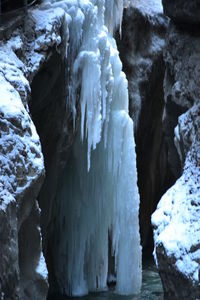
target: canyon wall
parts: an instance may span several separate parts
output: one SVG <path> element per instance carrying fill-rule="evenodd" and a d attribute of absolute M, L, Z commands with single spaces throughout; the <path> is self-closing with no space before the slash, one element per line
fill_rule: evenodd
<path fill-rule="evenodd" d="M 151 1 L 136 0 L 131 7 L 125 9 L 121 35 L 116 33 L 118 49 L 129 84 L 130 114 L 135 122 L 135 133 L 138 175 L 138 184 L 141 198 L 140 221 L 142 242 L 145 256 L 152 249 L 150 217 L 163 193 L 152 219 L 155 247 L 154 254 L 164 288 L 165 298 L 170 300 L 183 299 L 199 299 L 200 229 L 198 218 L 200 203 L 200 155 L 200 64 L 199 1 L 178 1 L 163 0 L 165 17 L 159 0 Z M 0 298 L 5 299 L 45 299 L 48 291 L 48 280 L 51 288 L 50 293 L 59 290 L 56 271 L 57 258 L 52 250 L 57 242 L 56 226 L 61 225 L 58 213 L 59 203 L 57 192 L 60 188 L 63 171 L 70 156 L 70 150 L 76 136 L 80 118 L 80 107 L 77 101 L 80 89 L 74 102 L 76 109 L 76 125 L 74 126 L 74 110 L 65 102 L 69 95 L 69 88 L 70 79 L 66 71 L 71 65 L 67 52 L 70 40 L 68 28 L 70 19 L 61 8 L 52 8 L 46 4 L 29 12 L 28 18 L 20 22 L 20 27 L 12 31 L 7 28 L 0 49 L 1 60 L 0 67 L 0 196 L 1 247 L 0 252 Z M 76 30 L 77 36 L 81 33 Z"/>
<path fill-rule="evenodd" d="M 35 10 L 31 12 L 24 22 L 20 21 L 22 26 L 12 32 L 4 26 L 4 39 L 1 44 L 0 53 L 1 57 L 0 70 L 1 77 L 0 86 L 0 120 L 1 124 L 0 131 L 0 193 L 1 197 L 0 208 L 1 229 L 0 272 L 0 299 L 46 299 L 48 288 L 48 275 L 45 261 L 42 251 L 42 243 L 40 225 L 40 210 L 37 199 L 45 177 L 44 161 L 39 137 L 30 115 L 30 107 L 34 112 L 33 96 L 44 92 L 39 85 L 35 87 L 34 83 L 37 77 L 37 73 L 44 68 L 43 73 L 44 77 L 46 71 L 46 81 L 53 85 L 55 77 L 48 78 L 50 68 L 44 67 L 59 57 L 63 57 L 61 43 L 61 35 L 64 18 L 63 10 L 49 11 L 48 12 Z M 37 104 L 37 111 L 49 103 L 41 102 Z M 31 84 L 33 85 L 34 95 L 31 90 Z M 45 97 L 44 93 L 41 97 Z"/>
<path fill-rule="evenodd" d="M 170 152 L 168 157 L 170 165 L 173 166 L 173 171 L 179 173 L 180 177 L 161 199 L 156 211 L 152 217 L 152 223 L 154 227 L 155 255 L 163 285 L 166 299 L 199 299 L 200 291 L 199 273 L 200 253 L 200 228 L 199 221 L 200 177 L 200 145 L 199 141 L 200 135 L 199 119 L 200 113 L 200 46 L 199 21 L 199 1 L 163 1 L 164 9 L 166 13 L 172 20 L 169 27 L 166 38 L 166 48 L 164 52 L 164 58 L 166 66 L 164 85 L 165 104 L 163 120 Z"/>
<path fill-rule="evenodd" d="M 163 13 L 162 5 L 160 0 L 147 1 L 134 1 L 134 3 L 124 11 L 121 36 L 117 36 L 118 47 L 123 65 L 123 69 L 127 76 L 129 89 L 129 108 L 130 114 L 135 123 L 135 133 L 137 160 L 138 182 L 140 196 L 140 230 L 144 257 L 151 257 L 153 249 L 153 243 L 151 221 L 151 215 L 155 209 L 158 202 L 163 194 L 175 180 L 175 178 L 168 162 L 168 146 L 166 142 L 162 120 L 164 105 L 164 96 L 163 83 L 165 71 L 165 65 L 163 57 L 163 50 L 165 46 L 165 36 L 168 26 L 168 19 Z"/>

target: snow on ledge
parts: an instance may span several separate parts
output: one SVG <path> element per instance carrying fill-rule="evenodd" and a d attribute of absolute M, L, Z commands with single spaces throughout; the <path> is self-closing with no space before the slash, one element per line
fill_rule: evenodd
<path fill-rule="evenodd" d="M 163 11 L 162 0 L 132 0 L 131 3 L 132 6 L 137 8 L 146 15 L 152 16 L 156 14 L 163 14 Z"/>

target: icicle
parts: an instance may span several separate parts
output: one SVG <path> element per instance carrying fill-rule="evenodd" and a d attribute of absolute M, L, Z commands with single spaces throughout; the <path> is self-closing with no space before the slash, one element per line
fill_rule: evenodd
<path fill-rule="evenodd" d="M 111 1 L 106 1 L 105 6 L 106 7 L 105 12 L 105 24 L 109 30 L 109 31 L 113 36 L 114 31 L 119 27 L 120 37 L 121 35 L 121 28 L 123 15 L 123 11 L 124 7 L 128 7 L 130 3 L 130 0 L 109 0 Z"/>
<path fill-rule="evenodd" d="M 141 253 L 138 218 L 139 204 L 134 138 L 133 133 L 133 123 L 128 114 L 128 98 L 127 81 L 123 72 L 116 44 L 112 36 L 113 30 L 121 24 L 124 2 L 119 0 L 95 0 L 89 1 L 62 0 L 53 3 L 53 6 L 62 6 L 70 16 L 71 22 L 69 27 L 70 33 L 70 43 L 68 48 L 70 96 L 70 102 L 75 114 L 75 108 L 78 95 L 81 109 L 81 124 L 66 167 L 58 197 L 60 205 L 60 211 L 56 226 L 60 236 L 57 237 L 60 242 L 55 251 L 54 255 L 57 259 L 55 266 L 57 280 L 60 291 L 64 294 L 76 296 L 86 295 L 89 291 L 103 290 L 107 289 L 107 282 L 109 261 L 108 254 L 108 232 L 112 232 L 111 239 L 117 277 L 116 291 L 120 294 L 133 294 L 139 292 L 141 284 Z M 80 87 L 80 95 L 77 93 Z"/>

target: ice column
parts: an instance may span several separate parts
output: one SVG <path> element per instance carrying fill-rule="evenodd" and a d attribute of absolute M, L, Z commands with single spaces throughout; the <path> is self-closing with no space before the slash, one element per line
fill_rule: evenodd
<path fill-rule="evenodd" d="M 65 0 L 52 2 L 52 6 L 58 6 L 65 9 L 67 20 L 70 20 L 69 29 L 70 37 L 68 49 L 69 75 L 69 101 L 76 119 L 76 102 L 79 97 L 81 112 L 81 120 L 80 125 L 63 178 L 57 201 L 60 203 L 59 219 L 56 224 L 58 233 L 54 256 L 57 257 L 55 271 L 60 292 L 69 295 L 78 296 L 86 294 L 90 291 L 105 290 L 107 285 L 109 258 L 108 253 L 108 235 L 112 245 L 112 254 L 115 258 L 116 289 L 117 293 L 126 295 L 140 292 L 141 283 L 141 253 L 138 218 L 139 204 L 133 124 L 128 112 L 128 100 L 127 81 L 123 72 L 115 41 L 112 36 L 113 29 L 121 22 L 124 2 L 117 0 L 106 1 L 102 0 L 85 1 Z"/>

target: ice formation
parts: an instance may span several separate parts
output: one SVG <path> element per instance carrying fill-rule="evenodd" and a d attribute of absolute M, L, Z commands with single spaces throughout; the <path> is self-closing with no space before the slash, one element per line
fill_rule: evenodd
<path fill-rule="evenodd" d="M 141 282 L 141 251 L 138 219 L 139 201 L 134 140 L 133 133 L 133 123 L 128 113 L 128 98 L 127 83 L 119 57 L 115 41 L 112 36 L 115 27 L 121 23 L 123 10 L 124 2 L 119 0 L 94 0 L 88 1 L 65 0 L 61 1 L 51 1 L 51 7 L 62 7 L 66 13 L 66 19 L 69 25 L 69 36 L 67 57 L 69 78 L 69 86 L 68 105 L 70 105 L 76 121 L 76 102 L 80 97 L 81 122 L 69 161 L 66 167 L 58 197 L 60 208 L 59 219 L 57 224 L 58 230 L 57 242 L 54 249 L 57 260 L 55 268 L 60 293 L 75 296 L 86 295 L 89 291 L 106 290 L 108 276 L 113 274 L 108 274 L 109 264 L 109 240 L 112 247 L 112 254 L 115 258 L 116 292 L 120 294 L 132 294 L 140 292 Z"/>

